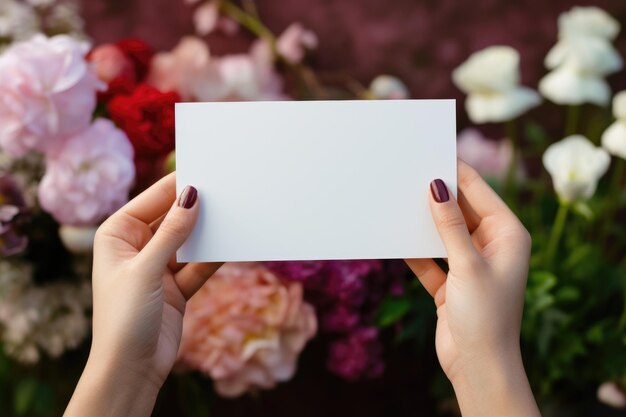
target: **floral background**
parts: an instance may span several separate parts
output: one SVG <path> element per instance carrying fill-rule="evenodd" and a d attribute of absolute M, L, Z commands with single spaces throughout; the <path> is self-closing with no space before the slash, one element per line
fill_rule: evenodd
<path fill-rule="evenodd" d="M 344 99 L 457 98 L 458 107 L 458 154 L 477 168 L 516 211 L 534 238 L 521 342 L 529 378 L 545 415 L 626 415 L 626 121 L 626 93 L 614 94 L 626 88 L 626 4 L 616 0 L 588 2 L 526 0 L 514 3 L 498 0 L 480 2 L 385 0 L 314 1 L 216 0 L 0 0 L 0 354 L 0 416 L 59 416 L 77 380 L 88 352 L 91 300 L 89 278 L 91 241 L 98 224 L 119 206 L 173 168 L 173 102 L 184 100 Z M 162 390 L 154 415 L 364 415 L 458 415 L 451 389 L 440 370 L 434 351 L 434 308 L 429 297 L 400 261 L 358 260 L 225 265 L 188 305 L 182 345 L 175 371 Z M 593 4 L 603 9 L 574 9 Z"/>

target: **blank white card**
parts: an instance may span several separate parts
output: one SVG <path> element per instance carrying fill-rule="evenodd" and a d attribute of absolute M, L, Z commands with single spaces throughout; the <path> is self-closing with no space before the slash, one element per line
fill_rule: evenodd
<path fill-rule="evenodd" d="M 432 179 L 441 178 L 456 195 L 455 100 L 400 100 L 396 101 L 343 101 L 180 103 L 176 105 L 176 142 L 177 188 L 179 193 L 188 184 L 197 187 L 201 212 L 192 234 L 178 252 L 178 262 L 207 261 L 246 261 L 445 257 L 446 253 L 431 216 L 428 201 L 429 185 Z"/>

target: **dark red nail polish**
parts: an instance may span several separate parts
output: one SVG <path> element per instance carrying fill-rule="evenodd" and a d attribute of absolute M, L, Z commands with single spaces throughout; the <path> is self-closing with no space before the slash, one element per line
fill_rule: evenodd
<path fill-rule="evenodd" d="M 444 182 L 440 179 L 434 179 L 430 184 L 430 188 L 434 199 L 439 203 L 447 202 L 449 199 L 449 195 L 448 190 Z"/>
<path fill-rule="evenodd" d="M 192 186 L 186 186 L 180 195 L 178 205 L 186 209 L 193 207 L 197 199 L 197 189 Z"/>

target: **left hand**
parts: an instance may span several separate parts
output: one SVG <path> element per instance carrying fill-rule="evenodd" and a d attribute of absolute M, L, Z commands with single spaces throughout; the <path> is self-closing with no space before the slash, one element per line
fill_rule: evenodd
<path fill-rule="evenodd" d="M 183 316 L 186 302 L 222 264 L 204 263 L 178 264 L 175 260 L 175 252 L 184 242 L 195 224 L 199 210 L 197 191 L 192 187 L 186 187 L 176 200 L 175 172 L 164 178 L 134 199 L 104 222 L 97 232 L 94 248 L 93 287 L 94 301 L 92 354 L 137 370 L 160 388 L 172 368 L 176 358 L 181 337 Z"/>

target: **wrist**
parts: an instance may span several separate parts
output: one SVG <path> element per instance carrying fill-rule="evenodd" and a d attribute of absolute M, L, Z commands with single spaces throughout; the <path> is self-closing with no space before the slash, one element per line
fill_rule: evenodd
<path fill-rule="evenodd" d="M 505 415 L 510 416 L 540 416 L 526 375 L 519 346 L 511 346 L 464 359 L 464 362 L 459 364 L 454 374 L 450 377 L 463 417 L 479 416 L 484 417 Z"/>
<path fill-rule="evenodd" d="M 95 416 L 150 416 L 160 388 L 162 384 L 157 380 L 144 372 L 138 371 L 139 366 L 129 366 L 113 359 L 103 356 L 97 356 L 91 353 L 65 414 L 65 417 L 86 415 Z"/>

